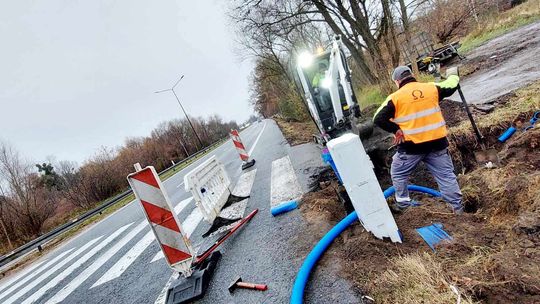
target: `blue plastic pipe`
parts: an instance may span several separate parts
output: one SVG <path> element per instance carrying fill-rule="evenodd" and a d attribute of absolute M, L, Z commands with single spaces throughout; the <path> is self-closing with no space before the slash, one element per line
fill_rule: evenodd
<path fill-rule="evenodd" d="M 435 197 L 441 197 L 442 195 L 440 192 L 430 188 L 416 185 L 408 185 L 408 189 L 409 191 L 425 193 Z M 383 193 L 385 198 L 389 198 L 391 196 L 395 193 L 395 189 L 393 186 L 386 189 Z"/>
<path fill-rule="evenodd" d="M 272 216 L 276 216 L 283 213 L 293 210 L 297 208 L 298 208 L 298 204 L 297 200 L 292 200 L 280 204 L 280 205 L 271 208 L 271 212 Z"/>
<path fill-rule="evenodd" d="M 517 129 L 516 128 L 512 126 L 513 127 L 509 127 L 497 140 L 503 143 L 507 140 L 515 133 Z"/>
<path fill-rule="evenodd" d="M 355 210 L 343 219 L 337 224 L 319 241 L 308 255 L 300 268 L 293 286 L 290 304 L 302 304 L 305 288 L 312 270 L 324 253 L 332 243 L 341 233 L 358 219 L 357 214 Z M 413 185 L 409 185 L 408 190 L 412 191 L 425 193 L 436 197 L 440 197 L 441 193 L 430 188 Z M 395 193 L 395 189 L 391 187 L 384 191 L 385 199 Z"/>

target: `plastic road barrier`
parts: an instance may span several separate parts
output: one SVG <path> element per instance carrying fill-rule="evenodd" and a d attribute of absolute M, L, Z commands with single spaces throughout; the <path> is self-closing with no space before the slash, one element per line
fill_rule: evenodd
<path fill-rule="evenodd" d="M 188 238 L 183 231 L 166 192 L 160 179 L 154 167 L 150 166 L 142 169 L 138 162 L 135 166 L 136 172 L 128 175 L 127 179 L 137 199 L 141 204 L 142 208 L 169 265 L 173 269 L 181 273 L 188 278 L 191 274 L 191 267 L 193 259 L 194 251 Z"/>
<path fill-rule="evenodd" d="M 184 180 L 185 190 L 192 193 L 194 200 L 207 222 L 212 223 L 219 214 L 231 193 L 230 188 L 231 182 L 224 167 L 214 155 L 209 159 L 198 166 L 185 175 Z"/>

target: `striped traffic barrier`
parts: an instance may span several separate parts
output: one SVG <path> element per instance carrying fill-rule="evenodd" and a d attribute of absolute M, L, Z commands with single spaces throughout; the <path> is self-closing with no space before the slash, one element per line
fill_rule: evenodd
<path fill-rule="evenodd" d="M 128 175 L 127 179 L 138 201 L 140 202 L 146 217 L 170 267 L 187 277 L 191 276 L 192 270 L 191 268 L 193 260 L 194 252 L 189 239 L 183 230 L 167 195 L 155 169 L 151 166 L 145 167 L 143 170 L 138 162 L 135 166 L 136 172 Z"/>
<path fill-rule="evenodd" d="M 250 157 L 243 144 L 238 131 L 233 129 L 231 129 L 230 135 L 233 142 L 236 148 L 243 163 L 242 165 L 242 169 L 245 169 L 250 167 L 254 165 L 255 164 L 255 160 L 254 159 L 250 160 L 249 161 Z"/>

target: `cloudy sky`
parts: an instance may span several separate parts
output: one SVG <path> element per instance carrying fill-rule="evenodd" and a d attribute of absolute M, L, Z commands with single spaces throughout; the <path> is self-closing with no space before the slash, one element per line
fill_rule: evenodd
<path fill-rule="evenodd" d="M 95 153 L 100 146 L 114 147 L 122 144 L 126 137 L 149 135 L 150 131 L 162 121 L 180 117 L 180 110 L 173 95 L 168 93 L 154 94 L 154 91 L 170 87 L 184 73 L 184 78 L 176 89 L 187 111 L 194 116 L 204 116 L 216 113 L 227 119 L 242 121 L 248 118 L 252 111 L 248 104 L 248 86 L 247 79 L 252 67 L 249 62 L 241 62 L 234 53 L 234 33 L 225 14 L 226 8 L 221 0 L 206 0 L 149 1 L 141 0 L 52 0 L 42 1 L 20 0 L 14 1 L 0 0 L 0 112 L 0 140 L 7 141 L 28 157 L 39 162 L 52 154 L 59 160 L 72 160 L 81 162 Z"/>

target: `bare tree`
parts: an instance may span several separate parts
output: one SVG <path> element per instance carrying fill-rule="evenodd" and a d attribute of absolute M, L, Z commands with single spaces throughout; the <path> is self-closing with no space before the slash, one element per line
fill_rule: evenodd
<path fill-rule="evenodd" d="M 13 215 L 17 217 L 23 231 L 28 235 L 36 236 L 41 233 L 44 223 L 49 217 L 51 217 L 56 209 L 57 201 L 54 190 L 47 189 L 41 181 L 37 173 L 31 171 L 32 166 L 23 160 L 19 153 L 12 147 L 3 142 L 0 146 L 0 177 L 2 178 L 4 186 L 4 196 L 8 197 L 6 208 L 13 210 Z"/>
<path fill-rule="evenodd" d="M 8 230 L 5 218 L 6 208 L 6 207 L 8 203 L 8 199 L 7 197 L 3 195 L 3 191 L 0 184 L 0 223 L 2 230 L 3 233 L 8 243 L 9 249 L 13 248 L 13 245 L 11 239 L 10 234 Z"/>
<path fill-rule="evenodd" d="M 418 21 L 424 29 L 425 29 L 437 38 L 437 42 L 442 43 L 446 43 L 457 35 L 465 30 L 472 15 L 468 0 L 430 0 L 427 4 L 423 6 L 423 11 L 421 16 L 419 16 Z"/>
<path fill-rule="evenodd" d="M 401 19 L 401 23 L 403 28 L 403 32 L 405 36 L 404 47 L 406 48 L 405 55 L 407 59 L 411 64 L 414 74 L 417 75 L 419 74 L 419 70 L 416 59 L 418 55 L 413 51 L 415 47 L 411 45 L 413 39 L 412 39 L 409 15 L 407 5 L 405 4 L 405 0 L 398 0 Z"/>

